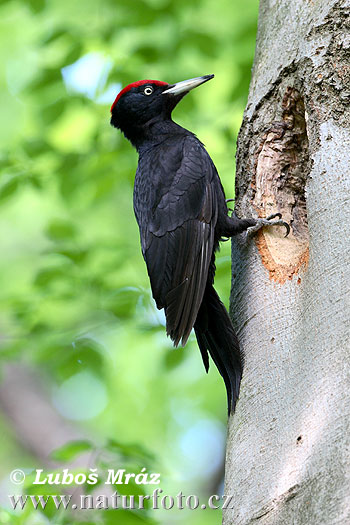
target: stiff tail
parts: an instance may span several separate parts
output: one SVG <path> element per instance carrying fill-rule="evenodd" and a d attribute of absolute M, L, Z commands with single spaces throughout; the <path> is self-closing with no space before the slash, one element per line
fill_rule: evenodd
<path fill-rule="evenodd" d="M 208 284 L 203 299 L 194 327 L 197 340 L 199 346 L 206 371 L 209 369 L 209 364 L 208 351 L 224 380 L 227 392 L 228 406 L 228 412 L 229 414 L 234 412 L 239 393 L 243 364 L 243 357 L 240 351 L 239 344 L 236 336 L 228 313 L 212 285 Z"/>

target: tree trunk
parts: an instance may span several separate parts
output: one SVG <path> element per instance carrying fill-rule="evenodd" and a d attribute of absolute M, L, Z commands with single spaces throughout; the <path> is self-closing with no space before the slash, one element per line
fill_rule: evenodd
<path fill-rule="evenodd" d="M 350 46 L 349 1 L 319 0 L 261 0 L 256 54 L 248 102 L 238 142 L 237 164 L 237 211 L 239 216 L 266 216 L 279 210 L 292 229 L 290 236 L 283 239 L 284 230 L 278 227 L 266 229 L 249 242 L 242 235 L 233 242 L 233 282 L 231 300 L 231 314 L 246 358 L 240 397 L 235 414 L 230 420 L 227 449 L 225 495 L 233 495 L 228 508 L 223 512 L 225 525 L 268 524 L 350 524 L 350 461 L 349 300 L 350 265 L 349 230 L 350 160 Z"/>

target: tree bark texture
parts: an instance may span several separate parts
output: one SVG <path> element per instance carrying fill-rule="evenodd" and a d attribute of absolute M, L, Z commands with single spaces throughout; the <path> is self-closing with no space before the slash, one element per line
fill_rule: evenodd
<path fill-rule="evenodd" d="M 226 464 L 225 494 L 232 495 L 231 508 L 223 511 L 223 523 L 235 525 L 260 524 L 265 525 L 350 524 L 350 374 L 349 370 L 350 234 L 350 0 L 261 0 L 256 53 L 248 102 L 238 142 L 236 194 L 236 210 L 239 216 L 267 216 L 278 211 L 291 226 L 291 235 L 285 239 L 283 228 L 265 229 L 251 241 L 246 241 L 243 235 L 233 241 L 231 314 L 246 358 L 240 397 L 235 414 L 229 422 Z"/>

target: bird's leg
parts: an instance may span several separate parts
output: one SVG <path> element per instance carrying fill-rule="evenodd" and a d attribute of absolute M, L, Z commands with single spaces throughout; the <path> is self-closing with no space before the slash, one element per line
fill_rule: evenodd
<path fill-rule="evenodd" d="M 284 226 L 286 229 L 286 237 L 290 231 L 290 227 L 286 222 L 282 220 L 282 215 L 278 213 L 271 215 L 266 219 L 261 218 L 255 219 L 239 219 L 234 211 L 231 216 L 226 216 L 225 224 L 223 227 L 222 237 L 231 237 L 240 233 L 247 232 L 247 237 L 251 236 L 263 227 L 266 226 Z M 271 220 L 278 217 L 278 220 L 273 221 Z"/>
<path fill-rule="evenodd" d="M 222 237 L 226 237 L 228 238 L 236 235 L 248 230 L 248 228 L 255 226 L 257 222 L 256 219 L 242 219 L 238 218 L 235 212 L 233 210 L 232 215 L 225 215 L 225 223 L 221 226 L 220 230 L 222 231 Z"/>

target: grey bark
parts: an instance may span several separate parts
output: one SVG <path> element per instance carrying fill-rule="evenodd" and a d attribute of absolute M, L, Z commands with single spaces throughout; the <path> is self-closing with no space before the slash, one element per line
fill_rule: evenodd
<path fill-rule="evenodd" d="M 292 227 L 292 234 L 285 240 L 279 228 L 262 231 L 253 242 L 246 242 L 243 235 L 233 241 L 233 271 L 231 313 L 245 356 L 245 367 L 240 397 L 235 414 L 229 422 L 226 464 L 225 495 L 233 495 L 229 507 L 222 512 L 224 525 L 271 524 L 350 524 L 350 397 L 349 346 L 350 249 L 349 244 L 350 206 L 350 42 L 349 1 L 319 0 L 261 0 L 256 53 L 248 102 L 238 142 L 237 165 L 237 211 L 240 216 L 266 216 L 279 210 Z"/>

